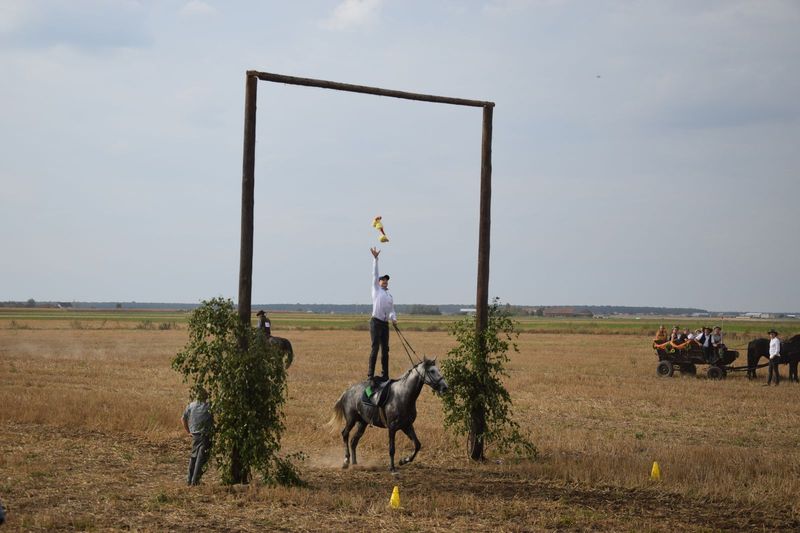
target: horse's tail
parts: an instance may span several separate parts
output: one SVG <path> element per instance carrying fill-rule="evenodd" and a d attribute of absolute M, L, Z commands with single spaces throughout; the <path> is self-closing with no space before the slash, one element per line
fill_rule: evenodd
<path fill-rule="evenodd" d="M 344 399 L 347 392 L 346 390 L 336 402 L 333 407 L 333 414 L 331 418 L 326 425 L 330 427 L 331 430 L 333 430 L 344 421 Z"/>

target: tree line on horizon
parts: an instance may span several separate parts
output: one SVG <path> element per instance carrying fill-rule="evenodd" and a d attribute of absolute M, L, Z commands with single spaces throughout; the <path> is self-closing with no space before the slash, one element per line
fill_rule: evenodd
<path fill-rule="evenodd" d="M 705 309 L 674 307 L 636 306 L 573 305 L 565 306 L 543 306 L 515 305 L 508 303 L 502 305 L 511 316 L 543 316 L 548 309 L 572 309 L 578 311 L 589 311 L 593 316 L 604 315 L 687 315 L 711 313 Z M 0 301 L 0 307 L 95 309 L 144 309 L 183 310 L 190 311 L 195 309 L 201 304 L 157 302 L 82 302 L 36 301 L 32 298 L 25 301 Z M 260 309 L 277 312 L 304 312 L 330 314 L 369 314 L 372 308 L 370 304 L 256 304 L 252 305 L 253 312 Z M 411 315 L 444 315 L 465 314 L 474 309 L 474 304 L 397 304 L 397 313 Z"/>

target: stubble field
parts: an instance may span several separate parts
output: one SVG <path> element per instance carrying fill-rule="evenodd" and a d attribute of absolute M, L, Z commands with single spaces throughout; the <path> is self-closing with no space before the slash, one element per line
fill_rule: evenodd
<path fill-rule="evenodd" d="M 531 462 L 496 456 L 490 447 L 486 464 L 467 462 L 465 442 L 443 431 L 440 400 L 426 387 L 419 400 L 416 428 L 423 447 L 415 462 L 389 475 L 385 432 L 371 427 L 360 442 L 360 467 L 342 471 L 342 438 L 325 425 L 338 394 L 365 374 L 369 333 L 349 330 L 306 330 L 280 331 L 295 345 L 295 361 L 290 370 L 284 451 L 305 453 L 301 469 L 307 488 L 223 487 L 213 467 L 199 487 L 186 488 L 184 478 L 190 440 L 182 434 L 179 419 L 188 391 L 168 362 L 187 340 L 183 325 L 164 330 L 105 324 L 78 328 L 69 321 L 0 321 L 0 497 L 8 510 L 7 530 L 209 529 L 238 530 L 362 531 L 372 529 L 421 531 L 446 530 L 538 531 L 543 530 L 795 530 L 800 527 L 800 476 L 799 386 L 785 382 L 779 387 L 763 388 L 764 371 L 754 383 L 737 373 L 721 383 L 699 378 L 658 378 L 647 336 L 631 335 L 524 333 L 518 340 L 520 352 L 512 355 L 506 384 L 512 395 L 516 418 L 531 435 L 541 454 Z M 413 331 L 406 334 L 419 353 L 444 357 L 454 340 L 444 332 Z M 398 375 L 409 367 L 408 359 L 393 336 L 392 375 Z M 386 508 L 394 485 L 399 486 L 402 510 Z M 662 467 L 662 481 L 648 478 L 654 460 Z M 398 435 L 398 456 L 410 449 L 410 442 Z"/>

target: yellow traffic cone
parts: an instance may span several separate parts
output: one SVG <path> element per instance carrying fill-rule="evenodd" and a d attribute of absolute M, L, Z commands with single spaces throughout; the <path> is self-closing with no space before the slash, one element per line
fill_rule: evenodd
<path fill-rule="evenodd" d="M 654 461 L 651 471 L 650 478 L 655 481 L 660 481 L 661 477 L 661 473 L 660 468 L 657 462 Z"/>
<path fill-rule="evenodd" d="M 400 508 L 400 501 L 399 490 L 398 486 L 394 486 L 392 494 L 390 500 L 390 507 L 394 509 L 396 509 Z"/>

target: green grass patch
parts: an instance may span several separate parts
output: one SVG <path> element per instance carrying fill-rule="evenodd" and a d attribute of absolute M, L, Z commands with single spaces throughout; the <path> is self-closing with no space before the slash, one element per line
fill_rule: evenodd
<path fill-rule="evenodd" d="M 674 317 L 575 318 L 512 317 L 518 324 L 517 330 L 523 333 L 625 335 L 651 337 L 662 323 L 669 330 L 672 326 L 687 327 L 692 330 L 705 325 L 722 327 L 729 346 L 739 346 L 754 338 L 767 336 L 766 331 L 773 327 L 780 331 L 784 339 L 800 332 L 800 320 L 730 319 Z M 151 329 L 166 330 L 181 329 L 187 322 L 191 312 L 179 310 L 79 309 L 0 308 L 0 327 L 11 329 L 30 329 L 30 322 L 65 321 L 73 329 Z M 276 335 L 292 330 L 341 330 L 368 331 L 369 314 L 341 314 L 294 312 L 269 312 L 273 330 Z M 398 325 L 405 331 L 448 331 L 452 323 L 461 319 L 460 315 L 400 315 Z M 48 328 L 44 323 L 36 328 Z M 257 324 L 253 315 L 253 325 Z"/>

